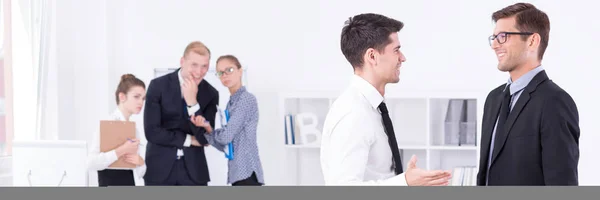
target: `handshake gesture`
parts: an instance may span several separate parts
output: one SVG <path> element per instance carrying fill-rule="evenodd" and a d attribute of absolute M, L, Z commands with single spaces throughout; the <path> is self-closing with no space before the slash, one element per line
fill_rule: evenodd
<path fill-rule="evenodd" d="M 115 149 L 115 151 L 117 155 L 117 157 L 121 158 L 123 157 L 124 158 L 126 162 L 133 164 L 137 166 L 140 166 L 144 164 L 144 161 L 138 153 L 138 147 L 140 143 L 139 139 L 129 139 L 120 146 Z"/>

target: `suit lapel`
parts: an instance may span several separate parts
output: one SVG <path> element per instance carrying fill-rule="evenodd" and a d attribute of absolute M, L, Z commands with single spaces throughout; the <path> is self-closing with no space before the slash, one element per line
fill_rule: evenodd
<path fill-rule="evenodd" d="M 492 159 L 491 163 L 493 163 L 496 159 L 503 148 L 512 128 L 519 115 L 529 101 L 531 97 L 530 93 L 534 92 L 538 85 L 547 80 L 548 78 L 545 72 L 541 71 L 533 78 L 526 88 L 524 88 L 510 113 L 507 118 L 503 133 L 496 133 L 498 136 L 494 146 L 493 152 Z"/>
<path fill-rule="evenodd" d="M 197 102 L 200 107 L 200 109 L 194 114 L 197 115 L 201 115 L 203 114 L 202 111 L 204 108 L 204 106 L 202 106 L 208 104 L 204 101 L 206 101 L 206 98 L 204 98 L 206 95 L 203 88 L 204 88 L 205 84 L 207 83 L 205 79 L 203 79 L 198 86 L 198 91 L 196 97 Z"/>
<path fill-rule="evenodd" d="M 512 127 L 518 116 L 523 109 L 525 105 L 526 105 L 530 98 L 530 96 L 528 92 L 527 91 L 523 91 L 517 101 L 513 108 L 508 116 L 504 129 L 505 131 L 496 133 L 497 137 L 496 138 L 492 156 L 492 165 L 498 156 L 498 155 L 504 146 L 504 145 Z"/>
<path fill-rule="evenodd" d="M 170 81 L 169 82 L 169 89 L 172 94 L 174 94 L 172 96 L 174 101 L 174 105 L 178 105 L 178 110 L 181 110 L 181 116 L 184 117 L 186 113 L 183 113 L 184 109 L 183 109 L 185 105 L 183 105 L 183 98 L 180 84 L 178 74 L 180 69 L 178 69 L 170 74 L 169 77 Z"/>
<path fill-rule="evenodd" d="M 484 164 L 486 164 L 488 159 L 489 159 L 489 154 L 492 135 L 496 121 L 501 105 L 501 101 L 498 100 L 502 98 L 502 94 L 500 91 L 498 94 L 494 95 L 496 97 L 492 97 L 491 110 L 491 115 L 490 119 L 487 120 L 486 124 L 483 124 L 483 136 L 482 147 L 487 147 L 485 148 L 481 148 L 481 154 L 480 156 L 485 159 L 480 159 L 480 167 L 485 167 L 487 170 L 487 165 Z"/>

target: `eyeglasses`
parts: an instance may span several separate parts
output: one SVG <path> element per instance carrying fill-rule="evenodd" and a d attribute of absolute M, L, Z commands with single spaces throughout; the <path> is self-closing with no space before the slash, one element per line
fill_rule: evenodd
<path fill-rule="evenodd" d="M 230 67 L 228 68 L 224 71 L 218 71 L 216 72 L 216 76 L 220 78 L 222 76 L 224 75 L 222 74 L 226 74 L 229 75 L 234 72 L 235 68 L 234 67 Z"/>
<path fill-rule="evenodd" d="M 506 42 L 508 37 L 508 35 L 531 35 L 534 33 L 528 32 L 501 32 L 496 35 L 493 35 L 489 36 L 488 41 L 490 46 L 492 46 L 493 40 L 496 39 L 499 44 L 502 44 Z"/>

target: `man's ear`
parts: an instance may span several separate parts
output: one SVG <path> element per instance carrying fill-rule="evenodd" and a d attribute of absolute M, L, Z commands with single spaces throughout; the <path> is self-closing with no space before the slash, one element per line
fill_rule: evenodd
<path fill-rule="evenodd" d="M 380 55 L 378 51 L 374 49 L 373 50 L 373 56 L 372 56 L 374 61 L 374 65 L 377 66 L 379 61 L 379 57 Z"/>
<path fill-rule="evenodd" d="M 539 46 L 541 42 L 541 37 L 538 33 L 534 33 L 532 36 L 528 41 L 528 45 L 529 47 L 534 49 L 538 49 Z"/>
<path fill-rule="evenodd" d="M 365 62 L 365 64 L 368 63 L 372 65 L 376 65 L 377 63 L 377 56 L 376 51 L 372 48 L 370 48 L 366 50 L 364 58 Z"/>
<path fill-rule="evenodd" d="M 185 57 L 181 57 L 180 62 L 180 66 L 183 66 L 185 59 Z"/>

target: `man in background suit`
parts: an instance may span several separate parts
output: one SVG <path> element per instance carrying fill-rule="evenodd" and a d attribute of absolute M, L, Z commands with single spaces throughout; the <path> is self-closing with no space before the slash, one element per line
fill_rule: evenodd
<path fill-rule="evenodd" d="M 147 171 L 144 178 L 146 185 L 206 185 L 210 180 L 204 148 L 208 143 L 203 135 L 205 130 L 192 124 L 190 118 L 196 115 L 202 115 L 213 126 L 219 100 L 218 91 L 203 79 L 209 67 L 210 53 L 209 49 L 201 42 L 192 42 L 186 48 L 180 62 L 181 67 L 176 71 L 151 81 L 148 88 L 144 117 L 145 134 L 148 141 L 146 156 Z"/>
<path fill-rule="evenodd" d="M 578 111 L 575 102 L 566 91 L 550 80 L 541 65 L 541 61 L 548 43 L 550 26 L 547 15 L 529 3 L 517 3 L 495 12 L 492 17 L 496 25 L 494 33 L 490 38 L 490 44 L 497 56 L 499 62 L 498 69 L 504 72 L 509 72 L 510 78 L 507 83 L 500 86 L 490 92 L 485 102 L 482 126 L 481 148 L 479 172 L 477 178 L 477 185 L 578 185 L 578 174 L 577 170 L 579 157 L 578 141 L 580 136 Z"/>

